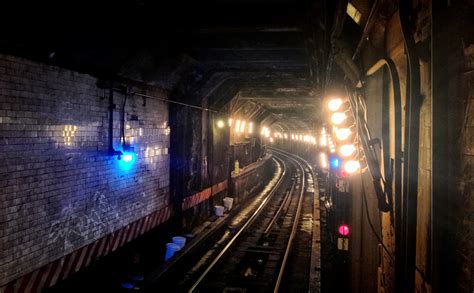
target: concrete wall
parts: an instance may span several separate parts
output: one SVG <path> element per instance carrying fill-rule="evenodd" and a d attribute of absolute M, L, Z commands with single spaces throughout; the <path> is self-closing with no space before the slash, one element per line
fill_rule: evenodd
<path fill-rule="evenodd" d="M 271 155 L 266 155 L 265 157 L 244 168 L 240 171 L 238 175 L 233 173 L 231 182 L 230 191 L 231 196 L 234 198 L 234 203 L 239 204 L 243 202 L 249 195 L 254 194 L 260 190 L 269 180 L 273 174 L 272 169 L 272 162 Z"/>
<path fill-rule="evenodd" d="M 107 155 L 108 119 L 108 90 L 99 89 L 96 85 L 98 80 L 91 76 L 10 56 L 0 55 L 0 269 L 0 287 L 5 284 L 92 243 L 144 217 L 167 207 L 169 200 L 169 148 L 168 105 L 157 100 L 128 97 L 125 112 L 127 120 L 125 134 L 135 148 L 136 160 L 128 171 L 124 171 L 116 158 Z M 119 150 L 120 114 L 123 96 L 116 94 L 114 102 L 116 106 L 114 117 L 114 144 Z M 165 94 L 159 90 L 134 89 L 165 98 Z"/>

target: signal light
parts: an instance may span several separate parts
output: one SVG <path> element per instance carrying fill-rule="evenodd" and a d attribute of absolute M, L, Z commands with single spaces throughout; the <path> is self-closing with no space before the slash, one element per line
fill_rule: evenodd
<path fill-rule="evenodd" d="M 338 170 L 340 168 L 341 162 L 340 158 L 336 157 L 337 156 L 332 156 L 330 159 L 330 165 L 331 169 L 336 170 Z"/>
<path fill-rule="evenodd" d="M 348 236 L 350 232 L 349 226 L 345 224 L 342 224 L 338 227 L 338 231 L 341 236 Z"/>

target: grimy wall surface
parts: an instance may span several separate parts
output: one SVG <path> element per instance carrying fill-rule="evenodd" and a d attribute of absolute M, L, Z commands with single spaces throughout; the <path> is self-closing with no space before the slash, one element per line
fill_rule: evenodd
<path fill-rule="evenodd" d="M 135 147 L 136 159 L 130 167 L 124 168 L 115 157 L 107 155 L 109 91 L 97 87 L 97 79 L 91 76 L 10 56 L 0 55 L 0 287 L 39 268 L 135 222 L 167 207 L 169 200 L 169 144 L 168 105 L 163 102 L 149 99 L 145 100 L 136 96 L 128 98 L 125 107 L 125 138 Z M 120 149 L 120 120 L 124 96 L 114 94 L 114 143 L 116 149 Z M 145 93 L 166 98 L 165 94 L 157 90 L 135 89 Z M 91 249 L 87 256 L 97 252 Z M 125 239 L 131 240 L 137 233 Z"/>

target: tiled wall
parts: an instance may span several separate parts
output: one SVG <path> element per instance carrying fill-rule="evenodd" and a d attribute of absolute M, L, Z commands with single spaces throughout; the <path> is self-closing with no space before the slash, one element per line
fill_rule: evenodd
<path fill-rule="evenodd" d="M 108 154 L 108 91 L 97 87 L 97 79 L 91 76 L 7 55 L 0 55 L 0 287 L 9 282 L 111 233 L 133 222 L 167 206 L 169 201 L 169 146 L 168 105 L 161 101 L 129 95 L 125 108 L 125 139 L 135 147 L 136 159 L 124 168 L 123 162 Z M 116 94 L 114 98 L 114 147 L 120 150 L 120 119 L 124 96 Z M 162 92 L 135 88 L 148 94 L 165 96 Z"/>

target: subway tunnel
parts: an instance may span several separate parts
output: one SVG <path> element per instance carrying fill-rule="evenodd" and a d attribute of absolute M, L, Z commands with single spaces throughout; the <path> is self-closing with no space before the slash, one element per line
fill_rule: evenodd
<path fill-rule="evenodd" d="M 49 0 L 42 3 L 2 3 L 0 53 L 0 292 L 474 292 L 474 198 L 472 194 L 474 151 L 474 1 L 310 0 L 236 0 L 170 1 L 128 0 L 114 2 L 72 1 L 65 3 Z"/>

